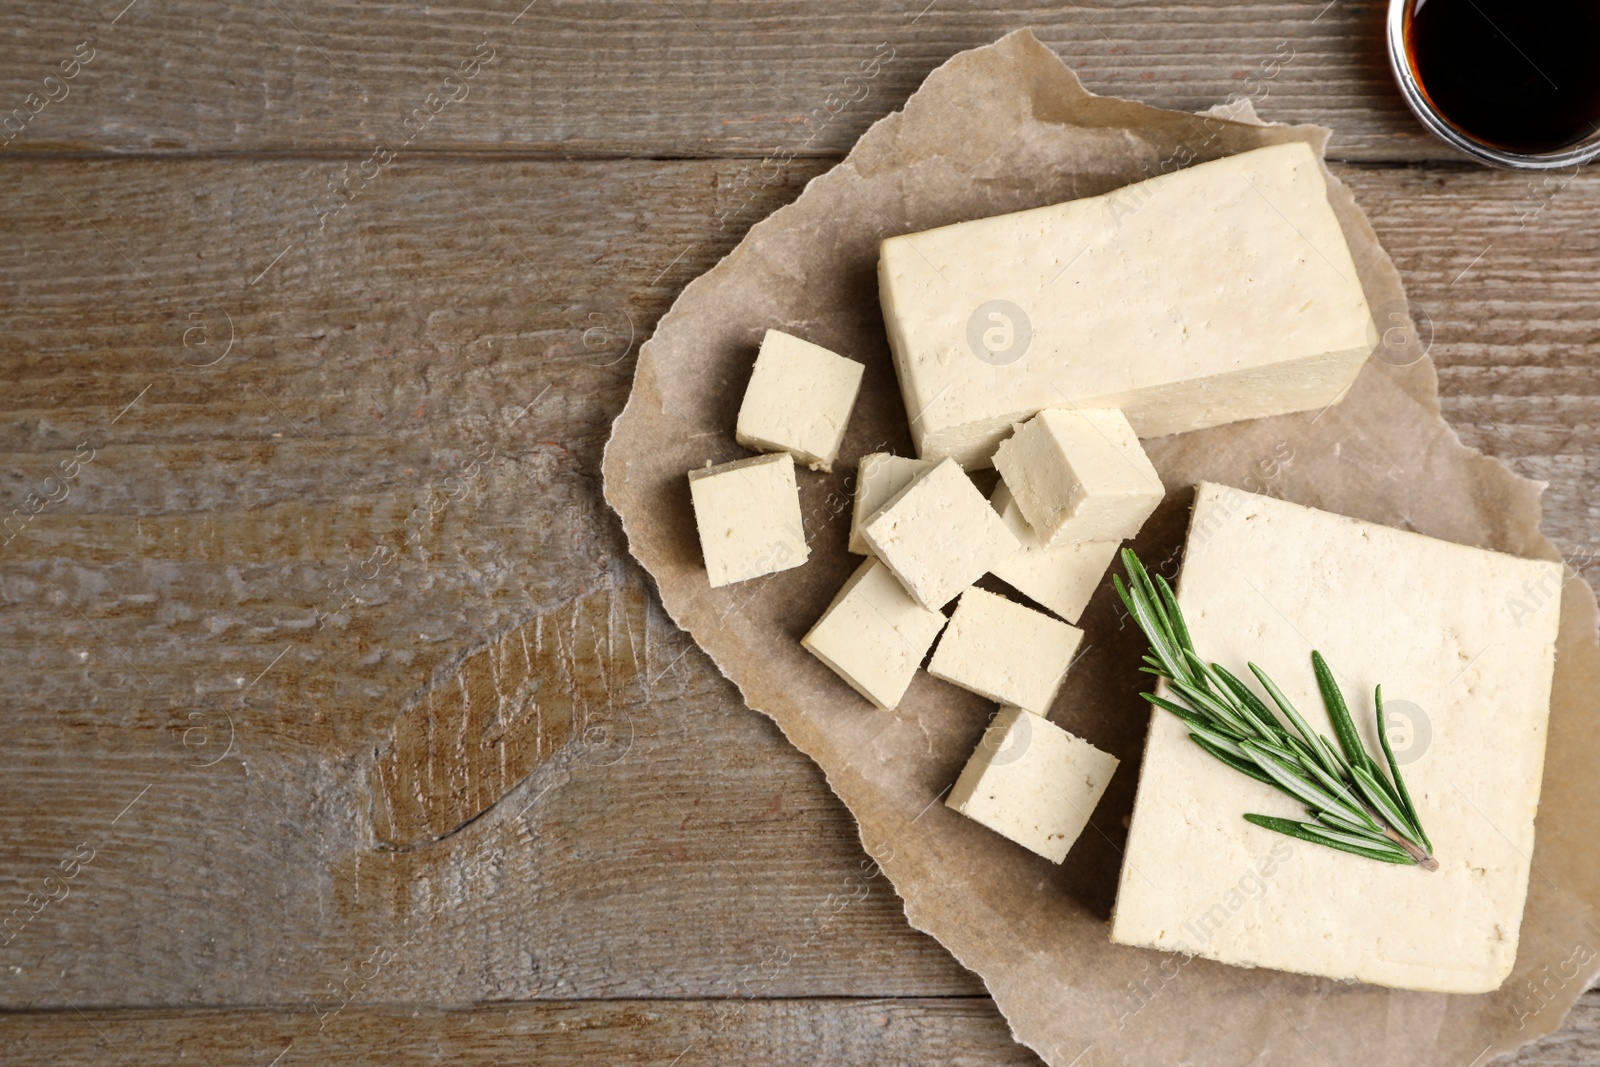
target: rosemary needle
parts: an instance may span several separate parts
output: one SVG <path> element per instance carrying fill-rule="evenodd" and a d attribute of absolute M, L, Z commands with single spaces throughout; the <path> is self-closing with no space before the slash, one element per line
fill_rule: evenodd
<path fill-rule="evenodd" d="M 1140 669 L 1167 681 L 1171 697 L 1144 693 L 1145 700 L 1182 720 L 1196 745 L 1233 770 L 1284 792 L 1303 805 L 1312 822 L 1254 814 L 1244 816 L 1250 823 L 1300 840 L 1386 863 L 1416 865 L 1432 872 L 1438 864 L 1387 738 L 1381 685 L 1374 696 L 1383 764 L 1365 749 L 1332 671 L 1319 652 L 1312 652 L 1313 671 L 1338 744 L 1315 732 L 1289 700 L 1258 665 L 1246 665 L 1290 725 L 1286 727 L 1268 705 L 1239 678 L 1218 664 L 1207 664 L 1197 653 L 1175 595 L 1164 577 L 1150 575 L 1131 549 L 1120 551 L 1129 582 L 1113 576 L 1117 592 L 1152 646 Z"/>

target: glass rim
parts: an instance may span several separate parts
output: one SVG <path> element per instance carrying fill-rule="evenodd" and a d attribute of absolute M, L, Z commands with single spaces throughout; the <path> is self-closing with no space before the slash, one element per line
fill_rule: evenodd
<path fill-rule="evenodd" d="M 1413 0 L 1390 0 L 1387 13 L 1386 38 L 1390 67 L 1407 105 L 1423 125 L 1439 139 L 1481 162 L 1508 169 L 1549 170 L 1583 165 L 1600 156 L 1600 133 L 1596 133 L 1568 147 L 1541 153 L 1523 153 L 1500 148 L 1480 141 L 1466 134 L 1446 118 L 1433 104 L 1418 81 L 1407 51 L 1405 39 L 1406 15 Z"/>

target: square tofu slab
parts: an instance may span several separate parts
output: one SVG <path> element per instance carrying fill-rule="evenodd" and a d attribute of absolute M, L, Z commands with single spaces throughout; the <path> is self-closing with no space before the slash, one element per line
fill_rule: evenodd
<path fill-rule="evenodd" d="M 765 333 L 737 419 L 736 440 L 745 447 L 762 452 L 788 451 L 813 470 L 831 471 L 865 371 L 863 365 L 789 334 L 769 329 Z"/>
<path fill-rule="evenodd" d="M 1011 425 L 1050 405 L 1123 409 L 1142 438 L 1325 406 L 1344 394 L 1378 339 L 1339 221 L 1329 205 L 1322 166 L 1308 145 L 1295 141 L 1206 162 L 1099 196 L 887 239 L 880 245 L 879 298 L 919 457 L 955 456 L 970 470 L 985 463 Z"/>
<path fill-rule="evenodd" d="M 1166 490 L 1123 413 L 1115 410 L 1048 408 L 1017 428 L 1013 435 L 999 445 L 993 460 L 1025 518 L 1045 545 L 1121 540 L 1133 537 L 1162 499 Z"/>
<path fill-rule="evenodd" d="M 727 463 L 688 472 L 690 491 L 705 564 L 713 588 L 802 565 L 810 554 L 804 538 L 793 458 L 786 452 Z"/>
<path fill-rule="evenodd" d="M 963 592 L 947 629 L 929 665 L 930 674 L 1004 704 L 1013 704 L 1042 715 L 1046 713 L 1084 635 L 1078 628 L 974 586 Z"/>
<path fill-rule="evenodd" d="M 1176 716 L 1153 711 L 1111 929 L 1114 942 L 1200 955 L 1218 961 L 1426 991 L 1475 994 L 1497 989 L 1512 969 L 1528 883 L 1543 762 L 1562 576 L 1559 564 L 1482 551 L 1209 483 L 1198 487 L 1178 596 L 1200 655 L 1248 678 L 1246 661 L 1254 661 L 1278 684 L 1315 730 L 1333 736 L 1311 669 L 1310 653 L 1319 649 L 1334 672 L 1370 752 L 1378 752 L 1372 690 L 1381 683 L 1396 757 L 1440 866 L 1436 872 L 1374 861 L 1279 835 L 1244 821 L 1246 811 L 1303 820 L 1306 811 L 1285 795 L 1229 769 L 1195 745 Z"/>
<path fill-rule="evenodd" d="M 992 566 L 991 573 L 1022 593 L 1069 622 L 1076 623 L 1116 557 L 1119 546 L 1118 541 L 1092 542 L 1045 547 L 1023 517 L 1009 490 L 1002 480 L 991 495 L 991 504 L 1021 545 L 1018 551 Z"/>
<path fill-rule="evenodd" d="M 938 610 L 1018 547 L 1016 539 L 956 462 L 946 459 L 913 480 L 871 518 L 861 532 L 871 552 L 885 563 L 917 602 L 927 608 Z"/>
<path fill-rule="evenodd" d="M 1120 761 L 1040 717 L 1017 707 L 1002 707 L 959 777 L 946 802 L 948 806 L 1058 865 L 1082 832 Z"/>
<path fill-rule="evenodd" d="M 924 608 L 914 601 L 882 562 L 870 558 L 853 573 L 820 619 L 800 643 L 831 668 L 862 695 L 882 710 L 895 708 L 946 620 L 942 613 Z"/>
<path fill-rule="evenodd" d="M 917 476 L 934 466 L 935 462 L 895 456 L 887 453 L 873 453 L 862 458 L 859 463 L 854 496 L 848 547 L 849 552 L 866 555 L 871 551 L 861 533 L 861 527 L 886 503 L 896 495 Z"/>

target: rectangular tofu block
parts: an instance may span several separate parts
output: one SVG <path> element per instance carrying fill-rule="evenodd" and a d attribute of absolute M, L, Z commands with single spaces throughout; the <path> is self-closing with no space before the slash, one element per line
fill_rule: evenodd
<path fill-rule="evenodd" d="M 915 602 L 882 562 L 871 558 L 859 566 L 818 621 L 800 643 L 832 669 L 879 709 L 893 709 L 899 702 L 946 620 L 942 613 L 924 608 Z"/>
<path fill-rule="evenodd" d="M 880 301 L 919 457 L 956 456 L 968 470 L 985 464 L 1011 425 L 1050 405 L 1122 409 L 1141 438 L 1249 419 L 1324 407 L 1344 395 L 1378 338 L 1341 228 L 1327 200 L 1322 166 L 1308 145 L 1294 141 L 1203 163 L 1099 196 L 887 239 L 879 252 Z"/>
<path fill-rule="evenodd" d="M 1005 483 L 1000 481 L 991 495 L 990 503 L 1020 543 L 1019 550 L 993 565 L 990 573 L 1070 623 L 1076 623 L 1116 557 L 1120 541 L 1091 542 L 1045 547 L 1022 515 Z"/>
<path fill-rule="evenodd" d="M 793 457 L 787 452 L 751 458 L 691 471 L 688 475 L 694 514 L 711 587 L 717 587 L 800 566 L 810 555 L 803 531 Z"/>
<path fill-rule="evenodd" d="M 946 802 L 947 806 L 1059 865 L 1086 825 L 1120 761 L 1054 725 L 1047 719 L 1016 707 L 1002 707 L 959 777 Z"/>
<path fill-rule="evenodd" d="M 882 453 L 873 453 L 862 458 L 859 463 L 854 495 L 848 547 L 849 552 L 865 555 L 871 552 L 860 530 L 872 516 L 917 476 L 934 466 L 934 462 Z"/>
<path fill-rule="evenodd" d="M 1042 613 L 974 586 L 963 592 L 948 627 L 930 663 L 929 672 L 935 676 L 1004 704 L 1011 704 L 1045 715 L 1083 637 L 1082 631 Z"/>
<path fill-rule="evenodd" d="M 1195 745 L 1175 715 L 1153 710 L 1112 925 L 1114 942 L 1201 955 L 1219 961 L 1425 991 L 1481 994 L 1498 988 L 1512 969 L 1528 883 L 1542 773 L 1562 577 L 1560 564 L 1482 551 L 1209 483 L 1198 487 L 1178 596 L 1200 655 L 1248 678 L 1246 661 L 1258 663 L 1318 732 L 1333 736 L 1311 669 L 1310 651 L 1319 649 L 1333 670 L 1369 751 L 1378 752 L 1372 690 L 1381 683 L 1395 754 L 1440 867 L 1436 872 L 1378 862 L 1278 835 L 1241 818 L 1247 812 L 1305 820 L 1304 807 L 1222 764 Z"/>
<path fill-rule="evenodd" d="M 744 447 L 763 452 L 788 451 L 813 470 L 831 471 L 860 387 L 864 366 L 822 347 L 780 331 L 768 329 L 765 334 L 737 417 L 736 439 Z"/>
<path fill-rule="evenodd" d="M 871 518 L 862 532 L 869 549 L 887 565 L 916 601 L 930 610 L 941 608 L 1019 546 L 1015 538 L 957 463 L 946 459 L 914 479 Z"/>
<path fill-rule="evenodd" d="M 1050 545 L 1131 539 L 1163 499 L 1166 490 L 1123 413 L 1112 409 L 1046 408 L 1022 425 L 995 450 L 994 462 L 1023 515 L 1043 543 Z"/>

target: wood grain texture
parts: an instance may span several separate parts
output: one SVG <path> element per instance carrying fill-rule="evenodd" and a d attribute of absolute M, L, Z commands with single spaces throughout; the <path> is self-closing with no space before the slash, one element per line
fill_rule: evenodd
<path fill-rule="evenodd" d="M 642 604 L 643 588 L 597 485 L 600 449 L 630 382 L 629 315 L 643 332 L 682 282 L 732 243 L 699 246 L 729 163 L 480 165 L 404 162 L 319 232 L 272 191 L 305 184 L 323 163 L 264 162 L 237 186 L 232 163 L 13 164 L 6 208 L 14 239 L 0 281 L 14 328 L 1 340 L 11 372 L 0 472 L 14 507 L 87 438 L 96 450 L 62 500 L 45 508 L 4 549 L 8 718 L 0 896 L 14 909 L 83 841 L 95 859 L 5 947 L 0 992 L 4 1005 L 296 1004 L 324 996 L 376 950 L 397 954 L 364 997 L 445 1004 L 535 997 L 837 992 L 976 993 L 980 987 L 931 941 L 907 929 L 888 885 L 863 875 L 854 825 L 817 776 L 652 607 L 628 609 L 642 648 L 626 734 L 562 749 L 481 818 L 436 847 L 384 852 L 370 818 L 375 761 L 420 693 L 503 636 L 597 596 Z M 769 977 L 765 964 L 785 949 L 796 957 Z"/>
<path fill-rule="evenodd" d="M 1452 158 L 1409 116 L 1392 83 L 1382 39 L 1383 2 L 1287 2 L 1086 0 L 1082 3 L 993 6 L 968 0 L 886 0 L 825 7 L 788 0 L 717 4 L 704 0 L 628 1 L 596 6 L 570 0 L 497 0 L 494 4 L 372 8 L 352 0 L 315 4 L 286 0 L 265 4 L 101 0 L 92 6 L 42 5 L 18 14 L 0 45 L 0 107 L 24 112 L 11 150 L 144 152 L 327 151 L 356 162 L 376 143 L 448 150 L 686 156 L 842 155 L 871 121 L 892 110 L 946 58 L 1026 26 L 1062 55 L 1093 91 L 1189 110 L 1205 109 L 1237 93 L 1253 97 L 1269 120 L 1331 125 L 1335 158 L 1405 160 Z M 68 82 L 61 68 L 89 40 L 94 57 Z M 470 56 L 493 54 L 471 79 L 445 82 Z M 420 107 L 431 117 L 404 125 Z"/>
<path fill-rule="evenodd" d="M 1028 1049 L 1011 1041 L 1004 1022 L 987 997 L 877 1000 L 575 1001 L 443 1011 L 431 1007 L 349 1008 L 322 1013 L 256 1010 L 56 1012 L 0 1015 L 0 1064 L 33 1064 L 46 1061 L 65 1067 L 106 1063 L 167 1065 L 182 1057 L 219 1067 L 275 1067 L 348 1061 L 462 1065 L 534 1062 L 545 1065 L 607 1063 L 698 1065 L 759 1062 L 777 1067 L 823 1063 L 928 1064 L 981 1067 L 1041 1064 Z M 1575 1005 L 1568 1028 L 1493 1062 L 1496 1067 L 1561 1067 L 1600 1060 L 1600 993 L 1589 993 Z"/>
<path fill-rule="evenodd" d="M 1394 168 L 1352 167 L 1338 169 L 1356 194 L 1407 283 L 1418 348 L 1428 351 L 1439 369 L 1441 407 L 1464 442 L 1505 462 L 1520 474 L 1546 482 L 1544 528 L 1571 565 L 1594 584 L 1600 579 L 1600 432 L 1600 385 L 1589 370 L 1600 351 L 1600 296 L 1592 282 L 1600 262 L 1600 238 L 1588 222 L 1600 208 L 1600 186 L 1591 175 L 1530 176 L 1453 166 Z"/>
<path fill-rule="evenodd" d="M 659 667 L 644 640 L 651 631 L 647 596 L 639 583 L 601 588 L 524 622 L 475 652 L 423 693 L 417 705 L 399 716 L 391 743 L 377 755 L 371 781 L 373 834 L 381 844 L 403 849 L 436 842 L 486 812 L 541 765 L 577 742 L 570 758 L 615 763 L 631 752 L 633 725 L 628 709 L 645 699 L 650 668 Z"/>
<path fill-rule="evenodd" d="M 445 1012 L 434 1009 L 347 1010 L 324 1018 L 309 1012 L 134 1013 L 128 1012 L 0 1017 L 0 1064 L 20 1064 L 45 1060 L 65 1066 L 93 1063 L 170 1063 L 180 1055 L 205 1064 L 256 1067 L 335 1062 L 357 1054 L 365 1061 L 399 1064 L 606 1063 L 699 1065 L 759 1062 L 780 1066 L 829 1062 L 934 1063 L 976 1067 L 1035 1064 L 1040 1061 L 1011 1041 L 1004 1023 L 987 998 L 945 1000 L 633 1001 L 548 1003 Z"/>
<path fill-rule="evenodd" d="M 853 823 L 816 773 L 661 616 L 599 495 L 599 450 L 628 390 L 635 348 L 683 284 L 732 248 L 739 225 L 788 201 L 827 160 L 798 160 L 761 185 L 744 160 L 533 160 L 401 155 L 319 215 L 337 159 L 0 159 L 0 294 L 7 387 L 0 429 L 0 511 L 24 513 L 0 539 L 0 647 L 8 725 L 0 824 L 0 1008 L 0 1057 L 110 1060 L 80 1008 L 135 1060 L 189 1047 L 263 1064 L 330 1003 L 363 1020 L 328 1057 L 404 1046 L 412 1056 L 475 1056 L 484 1014 L 436 1010 L 485 1002 L 644 998 L 653 1002 L 513 1008 L 543 1061 L 569 1055 L 552 1032 L 615 1037 L 629 1057 L 667 1062 L 707 1027 L 714 1005 L 659 1006 L 660 998 L 752 997 L 726 1045 L 798 1062 L 810 1033 L 838 1060 L 1023 1062 L 984 1000 L 878 1008 L 792 997 L 972 997 L 982 987 L 902 918 L 900 902 L 864 860 Z M 1550 483 L 1545 529 L 1593 582 L 1600 317 L 1591 281 L 1600 271 L 1600 181 L 1588 175 L 1534 191 L 1520 175 L 1433 165 L 1340 167 L 1408 281 L 1439 367 L 1446 412 L 1467 441 Z M 632 670 L 614 728 L 505 765 L 483 757 L 484 789 L 421 772 L 441 758 L 406 735 L 406 716 L 544 620 L 604 617 L 624 602 Z M 1567 1030 L 1518 1063 L 1596 1062 L 1592 995 Z M 910 1044 L 883 1044 L 868 1012 L 926 1012 Z M 554 670 L 563 698 L 575 708 L 598 702 L 605 685 Z M 170 1011 L 267 1005 L 295 1013 Z M 381 1004 L 430 1005 L 424 1012 L 359 1010 Z M 475 698 L 457 706 L 464 724 L 483 711 Z M 659 1033 L 626 1021 L 658 1011 Z"/>

